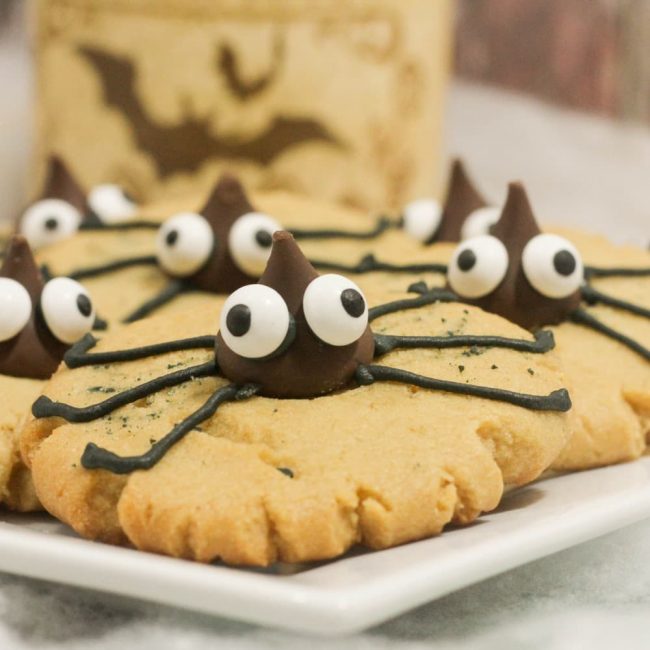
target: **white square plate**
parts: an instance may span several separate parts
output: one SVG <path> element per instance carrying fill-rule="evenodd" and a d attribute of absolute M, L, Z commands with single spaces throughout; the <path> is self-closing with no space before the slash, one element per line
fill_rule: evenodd
<path fill-rule="evenodd" d="M 331 636 L 359 631 L 480 580 L 650 516 L 650 456 L 634 463 L 549 478 L 507 495 L 498 511 L 483 517 L 471 526 L 449 530 L 439 537 L 380 552 L 356 552 L 338 560 L 317 565 L 277 566 L 270 570 L 245 570 L 218 565 L 208 566 L 78 539 L 68 528 L 45 516 L 0 515 L 0 570 L 22 575 L 130 596 L 256 623 Z"/>

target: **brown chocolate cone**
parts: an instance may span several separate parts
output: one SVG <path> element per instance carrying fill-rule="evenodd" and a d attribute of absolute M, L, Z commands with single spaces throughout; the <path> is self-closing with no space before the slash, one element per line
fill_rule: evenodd
<path fill-rule="evenodd" d="M 332 346 L 321 341 L 312 331 L 306 321 L 302 305 L 303 297 L 308 284 L 319 275 L 304 256 L 290 234 L 280 230 L 273 235 L 273 247 L 271 256 L 260 283 L 273 288 L 283 297 L 295 322 L 295 337 L 286 350 L 274 357 L 263 360 L 246 359 L 236 354 L 227 347 L 220 334 L 217 338 L 217 362 L 224 376 L 238 384 L 253 383 L 261 385 L 261 394 L 274 397 L 291 398 L 312 397 L 328 393 L 342 387 L 351 381 L 359 364 L 370 363 L 374 353 L 374 340 L 369 325 L 359 340 L 347 346 Z"/>
<path fill-rule="evenodd" d="M 467 217 L 475 210 L 487 206 L 487 203 L 474 186 L 469 177 L 463 164 L 460 159 L 454 159 L 452 166 L 444 207 L 439 227 L 427 243 L 428 244 L 440 242 L 459 242 L 461 238 L 461 229 Z"/>
<path fill-rule="evenodd" d="M 52 154 L 48 159 L 45 181 L 40 194 L 33 202 L 48 199 L 59 199 L 68 202 L 80 212 L 84 222 L 93 223 L 99 223 L 98 219 L 90 210 L 85 193 L 72 175 L 67 166 L 59 156 Z M 28 206 L 19 213 L 14 221 L 16 232 L 20 232 L 20 222 Z"/>
<path fill-rule="evenodd" d="M 56 155 L 51 155 L 48 160 L 48 165 L 46 175 L 46 179 L 41 194 L 40 199 L 53 198 L 64 200 L 71 204 L 85 216 L 89 211 L 86 195 L 62 159 Z"/>
<path fill-rule="evenodd" d="M 12 278 L 25 287 L 32 301 L 32 314 L 24 329 L 16 336 L 8 341 L 0 342 L 0 374 L 37 379 L 47 379 L 54 373 L 62 360 L 67 347 L 53 336 L 47 327 L 40 312 L 39 305 L 44 283 L 26 239 L 19 235 L 14 235 L 9 244 L 3 265 L 0 271 L 0 277 Z"/>
<path fill-rule="evenodd" d="M 541 232 L 533 213 L 523 185 L 517 182 L 509 185 L 507 199 L 499 220 L 491 229 L 491 234 L 503 242 L 508 252 L 509 265 L 504 279 L 491 294 L 474 300 L 463 299 L 488 311 L 496 313 L 514 322 L 527 329 L 534 330 L 547 325 L 556 324 L 565 320 L 571 312 L 579 306 L 581 298 L 579 289 L 566 298 L 558 299 L 546 297 L 538 292 L 530 283 L 524 273 L 522 262 L 522 253 L 527 243 Z"/>
<path fill-rule="evenodd" d="M 190 284 L 201 290 L 216 293 L 230 293 L 240 287 L 258 281 L 255 277 L 248 275 L 236 265 L 228 250 L 228 234 L 235 221 L 241 216 L 254 210 L 239 180 L 230 174 L 223 174 L 215 185 L 209 198 L 200 213 L 209 223 L 215 236 L 215 244 L 213 252 L 207 263 L 196 273 L 187 279 Z"/>

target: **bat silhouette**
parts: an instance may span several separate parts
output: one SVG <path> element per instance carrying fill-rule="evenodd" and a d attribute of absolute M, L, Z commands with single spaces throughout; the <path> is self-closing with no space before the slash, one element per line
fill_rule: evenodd
<path fill-rule="evenodd" d="M 164 178 L 181 171 L 196 171 L 205 160 L 218 157 L 233 160 L 244 160 L 266 165 L 271 163 L 287 150 L 308 142 L 322 142 L 337 147 L 344 147 L 343 143 L 321 124 L 310 118 L 276 116 L 264 131 L 248 139 L 215 133 L 209 117 L 199 118 L 188 115 L 180 124 L 168 125 L 158 120 L 149 113 L 136 92 L 136 70 L 132 61 L 89 46 L 85 46 L 78 49 L 81 56 L 92 65 L 101 82 L 103 98 L 107 105 L 119 111 L 127 122 L 137 147 L 152 157 L 160 177 Z"/>
<path fill-rule="evenodd" d="M 239 72 L 237 54 L 234 48 L 225 42 L 217 47 L 216 66 L 226 83 L 231 93 L 241 101 L 245 101 L 265 91 L 276 79 L 280 70 L 285 48 L 284 41 L 280 35 L 276 34 L 274 41 L 272 54 L 273 58 L 272 65 L 268 73 L 252 81 L 244 81 Z"/>

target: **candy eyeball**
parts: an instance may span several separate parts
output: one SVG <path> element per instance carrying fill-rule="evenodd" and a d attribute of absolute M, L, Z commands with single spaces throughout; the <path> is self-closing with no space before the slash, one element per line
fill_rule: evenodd
<path fill-rule="evenodd" d="M 161 226 L 158 232 L 156 245 L 158 261 L 163 269 L 173 276 L 178 277 L 187 277 L 197 272 L 205 265 L 213 251 L 215 244 L 215 236 L 209 223 L 204 217 L 196 213 L 187 212 L 178 214 L 172 217 Z"/>
<path fill-rule="evenodd" d="M 442 215 L 442 208 L 439 202 L 434 199 L 418 199 L 407 204 L 403 210 L 403 215 L 404 229 L 408 235 L 417 240 L 424 243 L 431 239 L 439 227 Z"/>
<path fill-rule="evenodd" d="M 220 333 L 225 343 L 235 354 L 248 359 L 261 359 L 276 354 L 288 345 L 295 330 L 292 317 L 284 300 L 277 291 L 264 285 L 254 284 L 242 287 L 231 294 L 225 302 L 221 312 Z"/>
<path fill-rule="evenodd" d="M 0 279 L 0 342 L 4 342 L 10 340 L 21 332 L 28 322 L 32 312 L 32 303 L 29 294 L 23 285 L 12 279 L 4 277 Z"/>
<path fill-rule="evenodd" d="M 368 310 L 366 300 L 360 288 L 354 283 L 341 275 L 333 274 L 327 274 L 314 279 L 306 289 L 303 299 L 303 309 L 307 323 L 315 335 L 324 342 L 334 346 L 344 346 L 353 343 L 361 338 L 368 325 Z"/>
<path fill-rule="evenodd" d="M 533 287 L 544 296 L 557 299 L 564 298 L 577 291 L 584 279 L 584 269 L 581 257 L 576 248 L 567 240 L 559 236 L 551 234 L 542 234 L 534 237 L 526 244 L 522 254 L 522 264 L 525 276 Z"/>
<path fill-rule="evenodd" d="M 252 212 L 243 215 L 236 220 L 229 231 L 228 244 L 231 256 L 239 268 L 244 272 L 254 277 L 259 277 L 263 273 L 271 253 L 273 233 L 282 229 L 279 223 L 267 215 L 259 212 Z"/>
<path fill-rule="evenodd" d="M 127 194 L 125 190 L 118 185 L 114 184 L 102 184 L 94 187 L 90 192 L 88 196 L 88 203 L 93 212 L 97 215 L 102 222 L 106 224 L 113 224 L 123 222 L 131 218 L 136 212 L 137 206 L 134 200 Z"/>
<path fill-rule="evenodd" d="M 66 344 L 70 345 L 76 342 L 92 329 L 95 321 L 95 311 L 88 293 L 82 285 L 70 278 L 60 277 L 49 281 L 45 286 L 41 295 L 40 306 L 43 317 L 48 328 L 57 339 Z"/>
<path fill-rule="evenodd" d="M 490 227 L 497 223 L 500 217 L 501 209 L 494 206 L 487 206 L 475 210 L 469 214 L 465 220 L 461 229 L 461 241 L 482 235 L 489 235 Z"/>
<path fill-rule="evenodd" d="M 30 206 L 24 213 L 20 222 L 19 230 L 26 238 L 33 249 L 40 248 L 70 237 L 77 232 L 82 220 L 82 215 L 76 208 L 66 201 L 59 199 L 43 199 Z"/>
<path fill-rule="evenodd" d="M 504 278 L 506 274 L 509 262 L 507 250 L 501 240 L 489 235 L 481 235 L 461 243 L 456 249 L 453 255 L 448 268 L 448 280 L 453 291 L 462 298 L 477 298 L 485 296 L 494 291 Z"/>

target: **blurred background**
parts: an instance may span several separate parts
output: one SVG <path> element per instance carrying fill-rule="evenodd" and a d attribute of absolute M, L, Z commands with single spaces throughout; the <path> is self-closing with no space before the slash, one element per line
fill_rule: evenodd
<path fill-rule="evenodd" d="M 580 225 L 605 232 L 622 241 L 648 237 L 650 230 L 650 0 L 457 0 L 448 13 L 446 0 L 370 1 L 353 3 L 368 28 L 338 36 L 368 68 L 363 94 L 355 98 L 340 78 L 365 72 L 343 63 L 330 77 L 320 75 L 306 94 L 318 93 L 325 99 L 328 136 L 311 136 L 321 144 L 298 155 L 296 147 L 267 166 L 242 164 L 243 173 L 256 185 L 287 186 L 373 209 L 389 204 L 393 207 L 417 194 L 442 191 L 449 155 L 463 156 L 479 186 L 496 202 L 502 200 L 506 181 L 518 179 L 525 181 L 539 215 L 549 221 Z M 138 152 L 125 155 L 124 161 L 101 140 L 100 130 L 117 143 L 123 136 L 114 114 L 103 115 L 86 125 L 74 111 L 84 109 L 86 80 L 60 53 L 61 42 L 79 40 L 86 48 L 95 33 L 102 47 L 121 53 L 132 47 L 125 36 L 103 36 L 96 8 L 111 9 L 111 0 L 38 1 L 0 0 L 0 81 L 4 90 L 0 106 L 0 190 L 3 218 L 12 217 L 35 185 L 41 159 L 49 149 L 100 149 L 104 161 L 116 159 L 117 163 L 103 166 L 77 153 L 72 165 L 87 183 L 115 179 L 146 195 L 164 190 L 185 191 L 192 186 L 186 178 L 213 179 L 215 169 L 199 167 L 191 174 L 185 170 L 161 184 L 157 166 Z M 152 88 L 138 84 L 161 123 L 174 117 L 177 104 L 199 126 L 210 105 L 200 97 L 166 97 L 145 54 L 136 52 Z M 268 60 L 257 66 L 253 55 L 235 67 L 227 50 L 221 50 L 221 71 L 263 83 Z M 266 103 L 304 113 L 311 108 L 286 99 L 298 89 L 280 80 L 281 100 L 275 94 Z M 363 97 L 391 97 L 402 94 L 392 114 L 363 108 Z M 293 36 L 289 25 L 285 45 L 279 40 L 269 44 L 270 62 L 286 46 L 291 60 L 304 37 Z M 419 11 L 438 31 L 417 31 L 409 44 L 409 18 Z M 243 94 L 233 114 L 257 126 L 266 118 L 258 109 L 243 111 Z M 356 160 L 346 168 L 347 186 L 336 182 L 336 173 L 316 174 L 320 163 L 336 171 L 342 160 Z M 316 189 L 294 170 L 298 167 L 321 179 Z M 324 16 L 318 37 L 328 39 L 335 30 Z M 380 9 L 393 29 L 393 37 L 384 35 Z M 249 83 L 236 92 L 272 92 Z M 218 126 L 238 123 L 226 110 Z M 298 74 L 287 65 L 278 74 L 287 77 Z M 290 24 L 288 16 L 278 14 L 278 25 Z M 179 4 L 177 0 L 163 0 L 157 7 Z M 92 86 L 95 99 L 107 96 Z M 331 144 L 342 134 L 339 151 Z M 145 41 L 149 34 L 139 26 L 137 30 Z M 74 128 L 85 134 L 74 141 Z M 418 98 L 419 86 L 428 89 Z M 366 192 L 374 183 L 380 190 Z M 246 30 L 235 20 L 234 29 Z M 94 173 L 116 178 L 95 178 Z"/>

